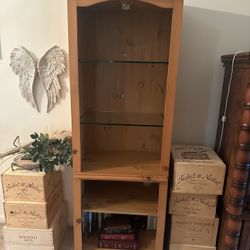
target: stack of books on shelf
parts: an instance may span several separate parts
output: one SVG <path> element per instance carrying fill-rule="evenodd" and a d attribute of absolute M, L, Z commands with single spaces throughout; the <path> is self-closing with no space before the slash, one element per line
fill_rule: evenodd
<path fill-rule="evenodd" d="M 132 249 L 137 250 L 138 248 L 138 244 L 136 234 L 136 230 L 132 224 L 130 219 L 129 216 L 121 215 L 114 215 L 106 218 L 102 227 L 100 231 L 98 243 L 98 247 L 102 248 L 117 249 Z"/>
<path fill-rule="evenodd" d="M 61 172 L 48 172 L 50 173 L 30 171 L 22 169 L 16 169 L 15 171 L 9 169 L 2 174 L 2 182 L 5 200 L 4 205 L 6 224 L 3 229 L 3 233 L 5 248 L 7 250 L 52 250 L 59 249 L 60 244 L 67 227 L 67 205 L 63 198 L 62 177 Z"/>
<path fill-rule="evenodd" d="M 173 177 L 170 198 L 169 212 L 171 217 L 170 250 L 192 250 L 196 249 L 209 250 L 215 250 L 218 228 L 219 219 L 216 216 L 217 196 L 222 194 L 226 167 L 222 161 L 210 147 L 202 146 L 174 145 L 171 151 L 172 155 Z"/>

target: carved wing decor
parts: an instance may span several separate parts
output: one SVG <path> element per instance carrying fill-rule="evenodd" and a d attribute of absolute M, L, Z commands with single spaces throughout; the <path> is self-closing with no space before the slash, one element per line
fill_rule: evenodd
<path fill-rule="evenodd" d="M 33 95 L 33 87 L 36 82 L 35 82 L 37 71 L 47 94 L 48 101 L 47 108 L 47 113 L 51 110 L 60 99 L 60 95 L 61 87 L 58 76 L 64 72 L 65 72 L 65 59 L 63 51 L 58 46 L 54 46 L 46 52 L 42 58 L 37 62 L 33 56 L 26 49 L 22 47 L 16 48 L 12 51 L 10 58 L 10 65 L 14 73 L 19 76 L 19 85 L 22 95 L 28 103 L 29 102 L 35 108 L 39 111 Z"/>
<path fill-rule="evenodd" d="M 48 50 L 43 57 L 39 60 L 38 65 L 38 72 L 45 89 L 47 93 L 48 103 L 47 108 L 47 112 L 49 112 L 57 102 L 60 98 L 60 93 L 61 87 L 59 82 L 58 75 L 62 74 L 65 70 L 65 60 L 64 55 L 62 51 L 58 46 L 55 46 Z"/>
<path fill-rule="evenodd" d="M 35 108 L 39 111 L 34 99 L 33 92 L 33 88 L 34 82 L 36 75 L 36 67 L 37 63 L 36 61 L 26 49 L 22 47 L 18 47 L 20 48 L 15 48 L 12 52 L 10 58 L 10 66 L 11 66 L 14 73 L 19 76 L 19 87 L 21 91 L 21 94 L 26 101 L 28 102 Z"/>

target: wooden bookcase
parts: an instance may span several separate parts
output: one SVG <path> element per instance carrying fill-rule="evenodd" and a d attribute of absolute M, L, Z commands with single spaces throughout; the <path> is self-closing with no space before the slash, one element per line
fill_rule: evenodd
<path fill-rule="evenodd" d="M 179 51 L 179 42 L 182 14 L 183 0 L 68 0 L 71 96 L 72 104 L 73 166 L 74 248 L 88 250 L 97 249 L 97 241 L 94 236 L 86 240 L 82 236 L 82 211 L 88 211 L 102 213 L 145 215 L 157 215 L 157 225 L 156 232 L 143 231 L 139 233 L 140 250 L 163 250 L 165 219 L 167 198 L 168 172 L 172 130 L 172 126 Z"/>

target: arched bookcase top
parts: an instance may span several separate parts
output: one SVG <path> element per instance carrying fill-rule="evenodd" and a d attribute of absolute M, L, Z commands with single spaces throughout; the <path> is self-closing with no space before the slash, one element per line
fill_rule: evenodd
<path fill-rule="evenodd" d="M 136 0 L 134 1 L 141 2 L 142 2 L 150 4 L 158 7 L 165 8 L 173 8 L 173 0 Z M 101 3 L 108 2 L 112 2 L 112 0 L 77 0 L 77 6 L 82 7 L 86 7 Z M 123 0 L 120 1 L 121 3 L 126 2 L 132 2 L 130 1 L 121 1 Z M 118 1 L 120 0 L 116 0 Z"/>

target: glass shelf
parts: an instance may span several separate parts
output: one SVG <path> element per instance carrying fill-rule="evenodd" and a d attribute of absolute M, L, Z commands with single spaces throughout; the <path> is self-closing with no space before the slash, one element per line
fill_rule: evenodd
<path fill-rule="evenodd" d="M 83 60 L 79 59 L 79 62 L 82 63 L 101 63 L 105 64 L 105 63 L 109 64 L 108 63 L 112 64 L 119 63 L 124 63 L 141 64 L 168 64 L 168 61 L 151 61 L 135 60 Z"/>
<path fill-rule="evenodd" d="M 163 119 L 163 114 L 149 113 L 131 113 L 125 112 L 127 113 L 113 112 L 102 112 L 92 111 L 87 113 L 81 117 L 81 124 L 98 125 L 106 125 L 127 126 L 141 126 L 158 127 L 162 127 L 164 118 Z"/>

